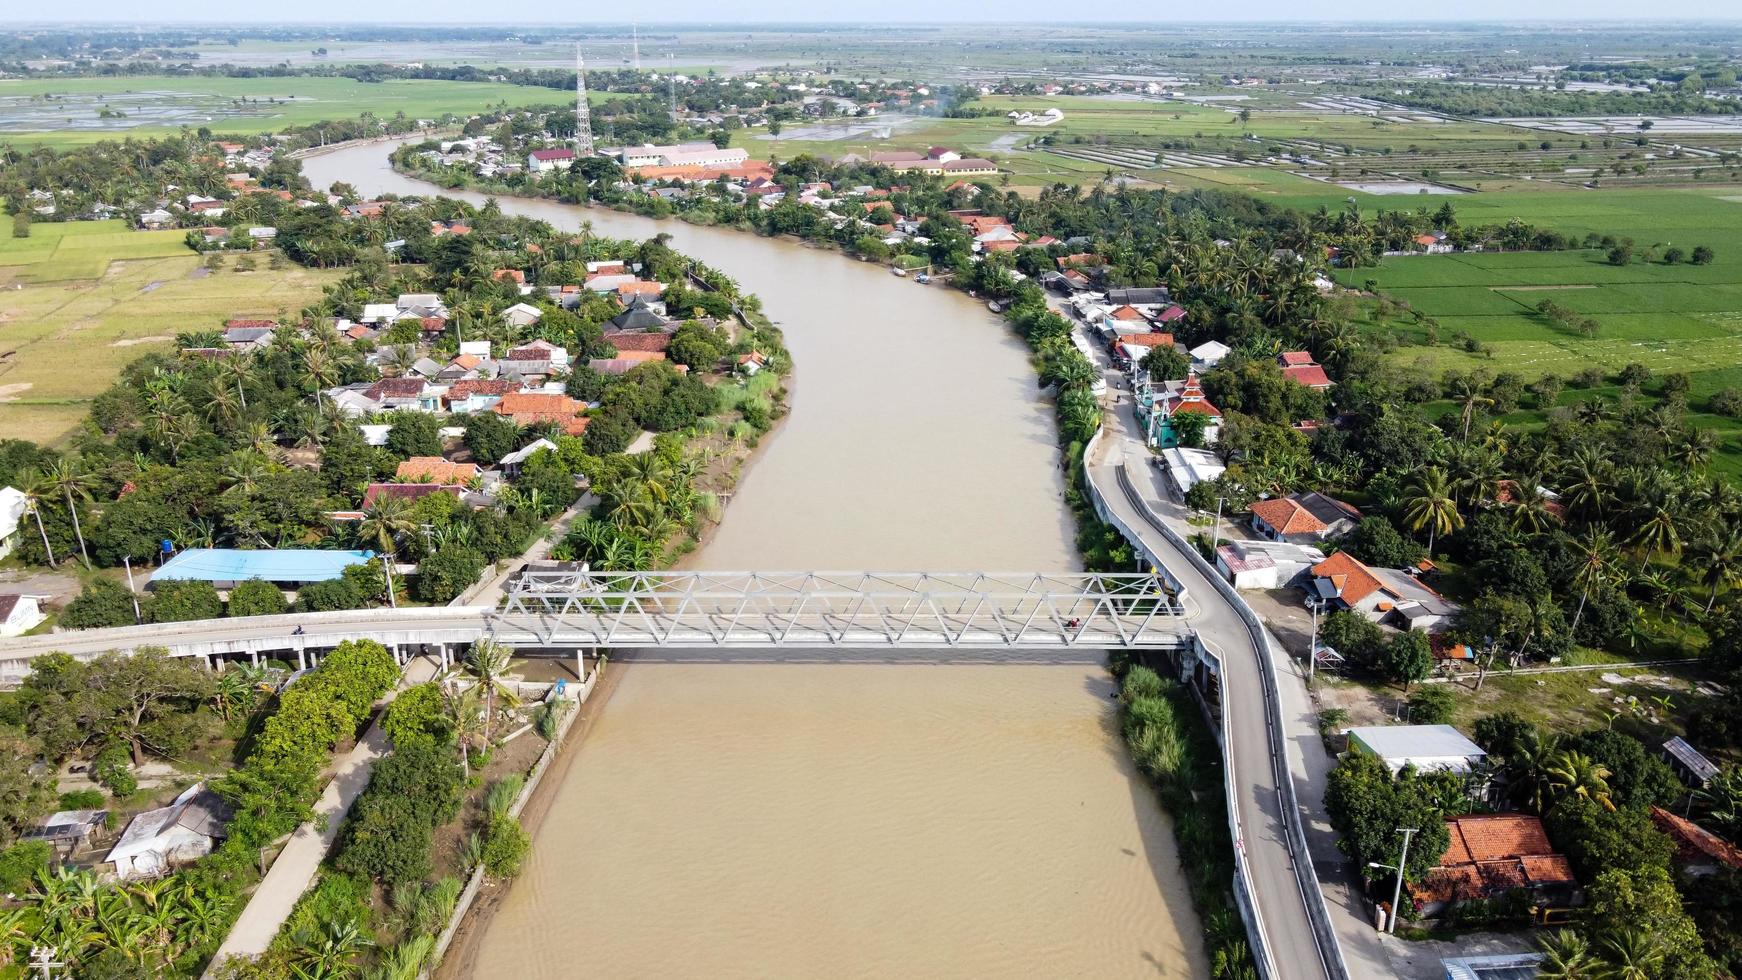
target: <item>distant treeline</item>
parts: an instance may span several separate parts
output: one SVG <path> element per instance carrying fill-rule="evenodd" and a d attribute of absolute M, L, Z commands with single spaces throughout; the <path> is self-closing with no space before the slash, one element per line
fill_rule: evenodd
<path fill-rule="evenodd" d="M 1649 92 L 1586 92 L 1441 83 L 1416 83 L 1400 93 L 1393 82 L 1379 84 L 1339 86 L 1339 90 L 1380 100 L 1459 116 L 1506 117 L 1596 115 L 1657 115 L 1732 114 L 1742 111 L 1742 103 L 1708 98 L 1696 90 L 1668 86 Z"/>

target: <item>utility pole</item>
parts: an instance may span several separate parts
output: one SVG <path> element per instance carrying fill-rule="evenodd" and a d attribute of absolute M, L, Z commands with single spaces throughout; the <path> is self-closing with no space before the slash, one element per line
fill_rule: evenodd
<path fill-rule="evenodd" d="M 576 157 L 591 157 L 594 152 L 594 143 L 590 123 L 590 112 L 584 78 L 584 61 L 579 42 L 576 47 Z"/>
<path fill-rule="evenodd" d="M 1218 496 L 1210 561 L 1214 562 L 1219 543 L 1220 518 L 1225 497 Z"/>
<path fill-rule="evenodd" d="M 1407 865 L 1407 858 L 1411 836 L 1420 828 L 1397 828 L 1404 836 L 1400 861 L 1396 871 L 1396 882 L 1391 913 L 1389 921 L 1388 933 L 1394 934 L 1399 912 L 1399 905 L 1404 876 L 1404 869 Z"/>
<path fill-rule="evenodd" d="M 124 562 L 133 609 L 135 614 L 136 624 L 142 624 L 142 614 L 137 598 L 137 592 L 130 564 L 130 557 L 124 555 Z"/>
<path fill-rule="evenodd" d="M 1316 674 L 1317 634 L 1317 615 L 1320 603 L 1317 599 L 1309 598 L 1307 604 L 1311 613 L 1312 624 L 1309 645 L 1309 689 L 1313 682 Z"/>

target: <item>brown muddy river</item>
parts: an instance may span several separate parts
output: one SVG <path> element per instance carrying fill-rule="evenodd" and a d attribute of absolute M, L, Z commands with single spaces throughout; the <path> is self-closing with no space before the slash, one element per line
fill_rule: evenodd
<path fill-rule="evenodd" d="M 484 977 L 1182 977 L 1208 974 L 1168 822 L 1127 760 L 1115 729 L 1110 682 L 1099 663 L 1071 654 L 1007 663 L 955 663 L 950 654 L 754 653 L 662 654 L 637 655 L 557 790 L 524 875 L 513 885 L 483 937 L 475 974 Z M 716 538 L 687 563 L 705 569 L 1031 571 L 1077 568 L 1050 416 L 1021 343 L 979 304 L 956 292 L 922 286 L 836 254 L 749 235 L 545 202 L 501 199 L 503 209 L 627 239 L 671 233 L 674 246 L 738 278 L 783 328 L 798 367 L 791 414 L 744 479 Z M 387 145 L 352 147 L 303 161 L 317 186 L 344 179 L 366 193 L 431 194 L 431 188 L 390 171 Z"/>

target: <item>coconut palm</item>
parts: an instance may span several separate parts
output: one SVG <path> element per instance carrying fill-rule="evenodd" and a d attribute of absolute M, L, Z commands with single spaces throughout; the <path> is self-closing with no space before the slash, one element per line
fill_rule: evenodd
<path fill-rule="evenodd" d="M 1602 974 L 1607 980 L 1653 980 L 1662 975 L 1664 956 L 1658 939 L 1642 925 L 1628 925 L 1620 928 L 1605 938 L 1602 944 L 1608 967 Z"/>
<path fill-rule="evenodd" d="M 472 748 L 488 736 L 482 706 L 482 692 L 479 684 L 463 685 L 450 678 L 441 686 L 443 716 L 454 735 L 465 775 L 469 780 L 469 761 Z"/>
<path fill-rule="evenodd" d="M 417 530 L 417 523 L 410 513 L 410 506 L 404 498 L 389 494 L 380 494 L 364 510 L 362 519 L 357 523 L 356 532 L 359 539 L 376 546 L 379 553 L 386 555 L 394 554 L 399 543 Z"/>
<path fill-rule="evenodd" d="M 466 659 L 466 666 L 484 692 L 485 708 L 484 741 L 489 743 L 499 701 L 506 707 L 516 707 L 521 703 L 518 694 L 506 681 L 506 675 L 512 660 L 512 649 L 487 637 L 473 643 Z"/>
<path fill-rule="evenodd" d="M 1544 935 L 1540 941 L 1543 959 L 1538 963 L 1538 980 L 1600 980 L 1606 973 L 1605 965 L 1592 953 L 1589 942 L 1582 934 L 1570 929 L 1562 929 Z"/>
<path fill-rule="evenodd" d="M 52 546 L 46 534 L 45 526 L 41 516 L 43 503 L 52 495 L 52 490 L 44 474 L 38 470 L 28 469 L 20 472 L 14 476 L 19 489 L 24 495 L 27 512 L 33 516 L 44 548 L 47 561 L 51 568 L 56 567 L 57 563 Z"/>
<path fill-rule="evenodd" d="M 1573 581 L 1580 587 L 1580 600 L 1570 630 L 1576 634 L 1589 593 L 1593 585 L 1612 579 L 1619 554 L 1609 533 L 1605 530 L 1593 527 L 1576 546 L 1578 562 Z"/>
<path fill-rule="evenodd" d="M 1438 534 L 1448 533 L 1462 526 L 1464 522 L 1450 491 L 1445 471 L 1438 467 L 1427 467 L 1422 470 L 1404 503 L 1404 518 L 1412 530 L 1418 532 L 1425 527 L 1429 530 L 1428 552 L 1432 553 L 1434 541 Z"/>
<path fill-rule="evenodd" d="M 44 476 L 46 491 L 63 496 L 72 522 L 83 560 L 87 568 L 92 567 L 78 514 L 77 500 L 91 500 L 90 490 L 96 481 L 92 475 L 82 472 L 77 463 L 70 459 L 63 458 L 52 463 Z"/>
<path fill-rule="evenodd" d="M 1558 798 L 1577 797 L 1592 801 L 1612 812 L 1615 808 L 1608 783 L 1611 773 L 1607 768 L 1580 751 L 1567 750 L 1556 753 L 1545 769 L 1551 793 Z"/>
<path fill-rule="evenodd" d="M 1533 730 L 1513 751 L 1507 761 L 1508 787 L 1514 799 L 1521 802 L 1535 813 L 1543 814 L 1551 797 L 1550 767 L 1559 754 L 1559 739 Z"/>
<path fill-rule="evenodd" d="M 1733 585 L 1742 578 L 1742 530 L 1732 525 L 1698 540 L 1684 560 L 1684 568 L 1696 575 L 1699 582 L 1710 589 L 1703 612 L 1710 614 L 1720 589 Z"/>

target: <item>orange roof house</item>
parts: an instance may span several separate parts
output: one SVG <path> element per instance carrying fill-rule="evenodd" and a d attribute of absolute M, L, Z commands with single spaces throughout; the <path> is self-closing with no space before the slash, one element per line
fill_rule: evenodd
<path fill-rule="evenodd" d="M 589 420 L 580 414 L 586 409 L 585 403 L 559 393 L 533 392 L 509 392 L 491 410 L 497 414 L 507 416 L 519 427 L 552 423 L 558 424 L 567 435 L 579 436 L 585 429 Z"/>
<path fill-rule="evenodd" d="M 1335 588 L 1335 595 L 1348 605 L 1353 607 L 1383 588 L 1383 584 L 1366 565 L 1346 552 L 1338 551 L 1313 567 L 1311 571 L 1314 578 L 1328 581 Z"/>
<path fill-rule="evenodd" d="M 1487 898 L 1519 889 L 1529 889 L 1543 905 L 1568 902 L 1578 883 L 1566 856 L 1555 853 L 1538 818 L 1520 814 L 1470 815 L 1446 819 L 1450 841 L 1439 863 L 1419 882 L 1408 887 L 1410 895 L 1424 914 L 1432 915 L 1462 901 Z"/>
<path fill-rule="evenodd" d="M 1652 821 L 1676 844 L 1675 860 L 1691 875 L 1714 873 L 1722 867 L 1742 870 L 1742 849 L 1689 820 L 1657 806 L 1651 808 Z"/>
<path fill-rule="evenodd" d="M 1261 520 L 1275 533 L 1285 537 L 1299 535 L 1317 535 L 1327 531 L 1327 526 L 1298 502 L 1288 497 L 1279 497 L 1254 502 L 1249 510 L 1255 519 Z"/>
<path fill-rule="evenodd" d="M 525 274 L 523 271 L 514 269 L 497 269 L 492 274 L 492 279 L 499 282 L 506 281 L 510 281 L 516 284 L 525 284 Z"/>
<path fill-rule="evenodd" d="M 1108 314 L 1111 318 L 1125 322 L 1134 322 L 1146 319 L 1142 313 L 1129 305 L 1124 305 L 1115 309 Z"/>
<path fill-rule="evenodd" d="M 398 465 L 395 476 L 399 482 L 412 483 L 431 483 L 449 485 L 465 485 L 479 474 L 478 465 L 471 463 L 454 463 L 439 457 L 410 457 Z"/>

